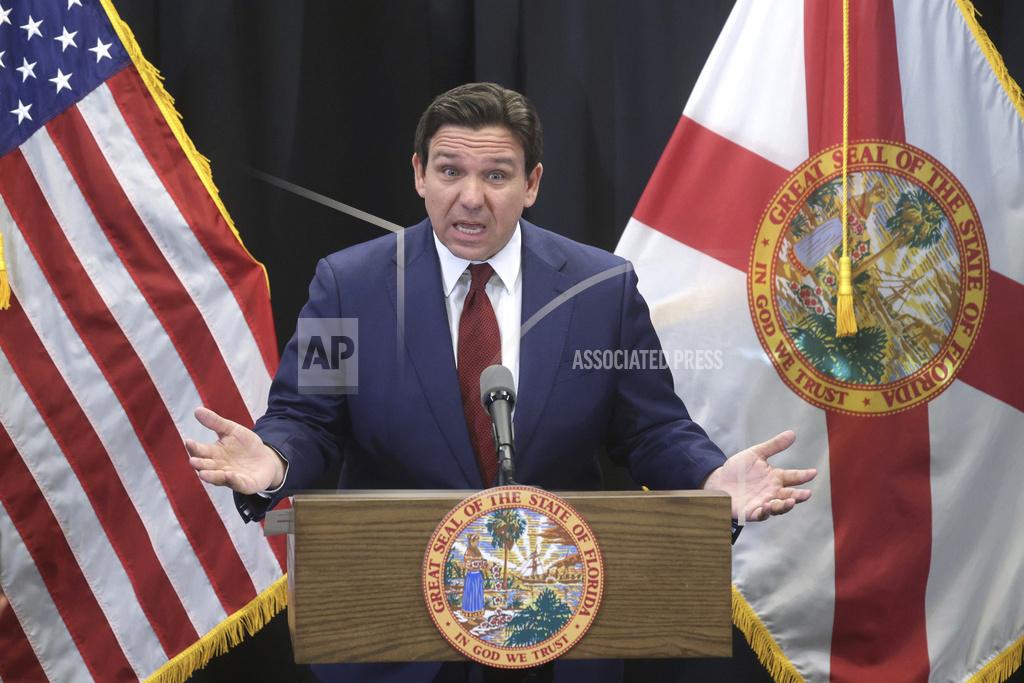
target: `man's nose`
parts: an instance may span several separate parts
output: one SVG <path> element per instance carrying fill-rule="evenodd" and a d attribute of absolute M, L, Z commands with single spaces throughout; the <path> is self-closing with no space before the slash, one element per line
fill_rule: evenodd
<path fill-rule="evenodd" d="M 481 180 L 473 176 L 466 176 L 461 184 L 459 200 L 464 208 L 472 210 L 480 208 L 484 202 L 484 188 Z"/>

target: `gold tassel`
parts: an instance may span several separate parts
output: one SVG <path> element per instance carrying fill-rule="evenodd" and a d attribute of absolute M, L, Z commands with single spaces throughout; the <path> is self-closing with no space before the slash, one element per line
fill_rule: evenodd
<path fill-rule="evenodd" d="M 854 309 L 851 270 L 851 261 L 849 257 L 848 220 L 848 145 L 849 115 L 849 78 L 850 66 L 849 43 L 849 9 L 848 0 L 843 0 L 843 98 L 842 143 L 843 162 L 842 175 L 842 199 L 841 204 L 843 249 L 840 261 L 839 283 L 836 308 L 836 337 L 846 337 L 856 335 L 858 330 Z"/>
<path fill-rule="evenodd" d="M 856 335 L 858 330 L 853 304 L 853 295 L 851 271 L 851 259 L 845 255 L 840 259 L 839 280 L 836 313 L 836 337 L 844 337 Z"/>
<path fill-rule="evenodd" d="M 11 290 L 4 253 L 3 240 L 3 235 L 0 233 L 0 310 L 6 310 L 10 308 L 10 300 Z"/>
<path fill-rule="evenodd" d="M 736 587 L 732 585 L 732 616 L 734 624 L 742 632 L 758 659 L 776 683 L 803 683 L 804 679 L 789 659 L 784 654 L 763 623 Z"/>
<path fill-rule="evenodd" d="M 214 657 L 225 653 L 244 639 L 246 635 L 253 635 L 258 631 L 272 618 L 287 606 L 287 574 L 279 579 L 244 607 L 230 616 L 207 633 L 198 641 L 174 657 L 147 678 L 145 683 L 183 683 L 189 679 L 195 671 L 206 666 Z"/>

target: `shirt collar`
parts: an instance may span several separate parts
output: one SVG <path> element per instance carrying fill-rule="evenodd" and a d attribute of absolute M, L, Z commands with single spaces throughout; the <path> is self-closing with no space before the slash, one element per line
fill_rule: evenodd
<path fill-rule="evenodd" d="M 507 292 L 511 294 L 520 274 L 521 266 L 521 225 L 517 223 L 516 227 L 511 237 L 504 247 L 492 257 L 486 261 L 490 264 L 500 279 Z M 437 234 L 432 232 L 440 263 L 445 296 L 449 297 L 453 289 L 468 267 L 473 262 L 456 256 L 438 239 Z"/>

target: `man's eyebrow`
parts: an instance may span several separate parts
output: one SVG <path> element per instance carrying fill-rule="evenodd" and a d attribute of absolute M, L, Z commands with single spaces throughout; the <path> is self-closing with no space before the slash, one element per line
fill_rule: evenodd
<path fill-rule="evenodd" d="M 515 157 L 501 156 L 491 157 L 486 160 L 489 164 L 514 167 L 516 163 Z M 457 160 L 463 157 L 461 154 L 453 152 L 438 151 L 431 157 L 436 160 Z"/>

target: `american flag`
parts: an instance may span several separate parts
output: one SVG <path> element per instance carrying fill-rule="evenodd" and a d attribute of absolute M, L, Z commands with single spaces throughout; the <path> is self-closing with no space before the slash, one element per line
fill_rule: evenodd
<path fill-rule="evenodd" d="M 0 603 L 0 680 L 9 681 L 133 680 L 170 672 L 182 679 L 211 652 L 210 637 L 224 642 L 239 616 L 279 590 L 284 560 L 281 547 L 265 540 L 258 525 L 243 525 L 228 490 L 205 486 L 190 469 L 182 439 L 210 440 L 191 414 L 199 404 L 248 426 L 263 412 L 277 356 L 265 272 L 240 243 L 212 185 L 205 163 L 185 136 L 157 77 L 107 0 L 0 0 L 0 232 L 11 288 L 11 308 L 0 311 L 0 586 L 9 604 Z"/>

